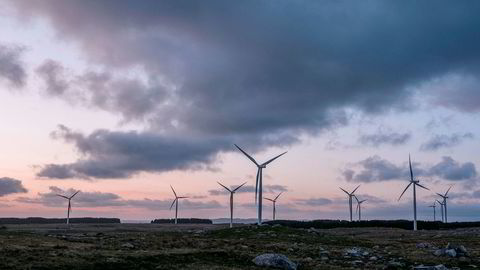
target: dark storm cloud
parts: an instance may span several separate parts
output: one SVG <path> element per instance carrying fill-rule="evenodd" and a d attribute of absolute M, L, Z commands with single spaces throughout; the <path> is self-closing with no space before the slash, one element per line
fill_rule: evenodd
<path fill-rule="evenodd" d="M 10 194 L 21 193 L 25 193 L 29 191 L 25 188 L 20 180 L 12 179 L 14 178 L 2 177 L 4 178 L 0 178 L 0 197 L 5 196 Z"/>
<path fill-rule="evenodd" d="M 262 189 L 264 193 L 276 193 L 288 191 L 288 187 L 281 185 L 263 185 L 263 189 Z M 255 191 L 255 186 L 253 185 L 246 185 L 235 192 L 237 193 L 254 193 Z M 226 195 L 230 194 L 228 191 L 221 187 L 218 189 L 210 190 L 208 191 L 210 195 Z M 231 190 L 236 188 L 238 186 L 231 186 L 229 187 Z"/>
<path fill-rule="evenodd" d="M 397 145 L 402 145 L 408 142 L 411 138 L 411 134 L 409 133 L 398 133 L 396 132 L 386 133 L 381 132 L 377 134 L 362 135 L 359 139 L 360 144 L 368 145 L 376 147 L 387 144 L 396 146 Z"/>
<path fill-rule="evenodd" d="M 374 182 L 394 180 L 404 180 L 410 178 L 408 164 L 396 165 L 378 156 L 373 156 L 359 162 L 353 166 L 361 169 L 346 168 L 342 173 L 345 180 L 353 182 Z M 446 180 L 453 181 L 476 180 L 477 176 L 476 166 L 470 162 L 460 163 L 449 157 L 442 157 L 442 161 L 432 166 L 422 166 L 418 163 L 412 163 L 412 165 L 415 177 L 437 177 Z"/>
<path fill-rule="evenodd" d="M 114 193 L 90 192 L 80 191 L 74 198 L 72 201 L 75 207 L 109 207 L 124 206 L 138 208 L 143 208 L 153 210 L 169 209 L 172 202 L 170 199 L 162 200 L 154 200 L 146 198 L 141 200 L 127 200 Z M 56 195 L 58 194 L 66 196 L 70 196 L 78 190 L 70 189 L 65 190 L 56 186 L 52 186 L 48 188 L 50 191 L 46 193 L 39 193 L 36 198 L 21 197 L 16 199 L 16 201 L 24 203 L 40 204 L 45 206 L 54 207 L 62 207 L 66 204 L 67 200 Z M 222 206 L 218 202 L 213 200 L 209 201 L 203 201 L 181 200 L 182 207 L 189 209 L 202 209 L 217 208 Z"/>
<path fill-rule="evenodd" d="M 137 119 L 146 120 L 153 132 L 163 131 L 162 135 L 124 133 L 105 131 L 99 133 L 131 138 L 135 145 L 148 145 L 160 152 L 165 146 L 169 152 L 185 152 L 191 150 L 193 157 L 200 153 L 208 158 L 191 158 L 189 154 L 171 160 L 155 158 L 158 166 L 150 165 L 146 158 L 138 157 L 144 164 L 125 169 L 127 164 L 108 151 L 89 159 L 80 159 L 71 170 L 94 177 L 125 177 L 136 171 L 159 171 L 190 168 L 192 163 L 206 165 L 219 152 L 228 150 L 225 141 L 256 141 L 256 151 L 272 145 L 279 146 L 297 140 L 303 134 L 314 134 L 328 127 L 346 124 L 348 119 L 342 110 L 347 107 L 370 113 L 378 113 L 391 108 L 406 108 L 410 94 L 410 86 L 456 71 L 476 75 L 480 66 L 480 41 L 476 25 L 480 25 L 480 18 L 476 13 L 480 2 L 435 2 L 435 9 L 430 2 L 336 1 L 325 2 L 311 1 L 141 1 L 36 1 L 16 0 L 8 2 L 17 8 L 20 16 L 41 16 L 48 20 L 61 38 L 78 44 L 89 61 L 113 73 L 131 68 L 141 70 L 149 82 L 104 78 L 112 75 L 92 73 L 97 84 L 84 83 L 82 87 L 87 94 L 86 103 L 119 113 L 127 120 Z M 180 142 L 171 133 L 194 136 L 202 146 L 191 146 L 192 141 Z M 101 150 L 113 146 L 111 141 L 103 140 Z M 103 87 L 103 79 L 108 81 L 113 87 Z M 98 168 L 98 158 L 107 168 Z M 372 138 L 381 142 L 385 138 Z"/>
<path fill-rule="evenodd" d="M 472 133 L 468 133 L 460 134 L 456 133 L 458 134 L 445 135 L 445 134 L 440 135 L 436 135 L 429 139 L 428 141 L 421 145 L 420 150 L 425 151 L 435 151 L 442 148 L 448 148 L 456 146 L 460 144 L 465 140 L 474 138 L 474 135 Z"/>
<path fill-rule="evenodd" d="M 14 87 L 18 88 L 24 86 L 26 79 L 27 75 L 25 70 L 24 65 L 21 60 L 21 56 L 24 49 L 18 46 L 8 46 L 0 44 L 0 81 L 4 80 L 11 84 Z"/>

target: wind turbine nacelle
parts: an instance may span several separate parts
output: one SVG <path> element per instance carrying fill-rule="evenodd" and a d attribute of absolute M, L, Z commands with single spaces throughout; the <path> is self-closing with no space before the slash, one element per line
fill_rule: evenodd
<path fill-rule="evenodd" d="M 262 165 L 264 164 L 260 165 L 259 164 L 258 168 L 262 168 L 262 169 L 266 168 L 266 165 Z"/>

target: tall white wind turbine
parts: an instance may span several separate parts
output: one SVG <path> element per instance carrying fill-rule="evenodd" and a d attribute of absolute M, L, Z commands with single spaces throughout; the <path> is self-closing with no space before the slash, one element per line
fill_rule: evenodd
<path fill-rule="evenodd" d="M 273 220 L 277 219 L 276 218 L 276 202 L 279 197 L 283 192 L 280 192 L 274 199 L 266 198 L 264 199 L 271 201 L 273 204 Z"/>
<path fill-rule="evenodd" d="M 353 220 L 353 211 L 352 206 L 353 200 L 351 199 L 355 196 L 354 194 L 356 190 L 360 187 L 360 185 L 358 186 L 350 193 L 348 192 L 344 189 L 340 187 L 340 189 L 348 195 L 349 201 L 349 206 L 350 218 L 350 222 L 354 221 Z"/>
<path fill-rule="evenodd" d="M 230 228 L 234 227 L 233 226 L 233 197 L 234 193 L 244 185 L 246 184 L 246 182 L 244 183 L 232 190 L 228 188 L 219 182 L 216 182 L 228 191 L 230 192 Z"/>
<path fill-rule="evenodd" d="M 436 200 L 440 205 L 441 215 L 441 219 L 443 223 L 444 221 L 444 206 L 443 202 L 442 202 L 438 200 Z"/>
<path fill-rule="evenodd" d="M 428 206 L 432 208 L 433 208 L 433 220 L 435 223 L 436 219 L 436 202 L 433 203 L 435 204 Z"/>
<path fill-rule="evenodd" d="M 175 203 L 175 224 L 177 224 L 178 212 L 178 200 L 180 199 L 189 198 L 187 197 L 183 197 L 177 196 L 177 195 L 173 187 L 171 186 L 170 186 L 174 194 L 175 198 L 170 207 L 170 211 Z"/>
<path fill-rule="evenodd" d="M 255 194 L 255 201 L 256 205 L 258 200 L 258 224 L 261 225 L 262 221 L 262 193 L 263 191 L 262 187 L 263 187 L 262 181 L 263 169 L 265 169 L 267 165 L 275 160 L 281 156 L 287 153 L 288 152 L 285 152 L 261 164 L 257 163 L 257 162 L 254 158 L 249 155 L 237 145 L 235 144 L 236 147 L 249 159 L 258 167 L 256 179 Z"/>
<path fill-rule="evenodd" d="M 57 194 L 57 196 L 59 196 L 68 200 L 67 217 L 66 224 L 69 225 L 69 220 L 71 209 L 71 201 L 74 196 L 78 193 L 80 192 L 78 191 L 77 190 L 74 194 L 69 197 L 63 195 Z"/>
<path fill-rule="evenodd" d="M 447 215 L 447 198 L 449 198 L 448 196 L 448 192 L 449 192 L 451 188 L 450 186 L 444 195 L 437 193 L 436 194 L 443 198 L 443 204 L 442 202 L 443 207 L 444 217 L 444 222 L 446 223 L 448 222 Z"/>
<path fill-rule="evenodd" d="M 361 221 L 361 204 L 365 202 L 366 200 L 367 202 L 367 199 L 361 200 L 358 199 L 357 196 L 354 196 L 357 202 L 356 212 L 358 212 L 358 221 Z"/>
<path fill-rule="evenodd" d="M 419 180 L 414 180 L 413 172 L 412 167 L 410 155 L 409 154 L 409 158 L 410 178 L 410 182 L 404 190 L 400 196 L 398 200 L 399 201 L 408 188 L 413 184 L 413 199 L 414 219 L 414 229 L 416 232 L 417 228 L 417 216 L 416 197 L 416 186 L 418 186 L 424 189 L 429 190 L 429 189 L 419 184 Z"/>

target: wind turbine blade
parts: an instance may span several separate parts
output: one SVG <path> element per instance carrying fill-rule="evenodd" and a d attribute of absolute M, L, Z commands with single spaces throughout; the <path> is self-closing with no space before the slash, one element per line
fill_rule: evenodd
<path fill-rule="evenodd" d="M 410 171 L 411 181 L 414 181 L 413 174 L 412 166 L 411 162 L 410 153 L 409 156 L 409 165 Z"/>
<path fill-rule="evenodd" d="M 280 192 L 275 198 L 274 200 L 276 201 L 283 192 Z"/>
<path fill-rule="evenodd" d="M 219 182 L 217 180 L 217 183 L 230 192 L 233 192 L 231 190 Z"/>
<path fill-rule="evenodd" d="M 247 183 L 248 182 L 246 182 L 242 184 L 233 190 L 233 192 L 237 191 L 239 189 Z"/>
<path fill-rule="evenodd" d="M 70 199 L 69 198 L 63 195 L 55 194 L 58 196 L 62 197 L 66 199 Z"/>
<path fill-rule="evenodd" d="M 175 198 L 171 205 L 169 210 L 171 210 L 173 206 L 177 200 L 177 198 Z"/>
<path fill-rule="evenodd" d="M 400 196 L 398 200 L 399 201 L 403 195 L 413 182 L 410 182 L 404 190 Z"/>
<path fill-rule="evenodd" d="M 350 193 L 353 194 L 354 194 L 356 190 L 361 186 L 359 185 Z"/>
<path fill-rule="evenodd" d="M 368 200 L 366 199 L 359 202 L 362 203 Z"/>
<path fill-rule="evenodd" d="M 272 202 L 273 202 L 275 201 L 269 198 L 264 197 L 264 199 L 268 200 Z"/>
<path fill-rule="evenodd" d="M 285 152 L 273 158 L 262 164 L 262 166 L 263 166 L 267 165 L 275 160 L 281 156 L 287 153 L 288 152 Z"/>
<path fill-rule="evenodd" d="M 338 187 L 348 195 L 349 195 L 351 194 L 346 191 L 347 190 L 342 189 L 344 188 Z"/>
<path fill-rule="evenodd" d="M 360 203 L 357 203 L 356 212 L 357 214 L 360 206 Z"/>
<path fill-rule="evenodd" d="M 257 171 L 256 181 L 255 190 L 255 205 L 257 205 L 257 201 L 258 185 L 259 181 L 260 167 Z"/>
<path fill-rule="evenodd" d="M 437 193 L 436 192 L 437 195 L 442 197 L 443 199 L 444 195 Z"/>
<path fill-rule="evenodd" d="M 237 145 L 235 144 L 234 144 L 246 157 L 247 155 L 247 159 L 248 157 L 252 162 L 258 166 L 259 166 L 259 165 L 254 158 L 249 155 Z"/>
<path fill-rule="evenodd" d="M 181 199 L 190 198 L 185 196 L 183 197 L 178 197 L 178 199 Z"/>
<path fill-rule="evenodd" d="M 80 191 L 76 191 L 73 195 L 70 196 L 70 200 L 71 199 L 77 194 L 81 191 L 79 190 Z"/>
<path fill-rule="evenodd" d="M 444 196 L 446 197 L 448 194 L 448 193 L 452 187 L 451 185 L 447 191 Z"/>
<path fill-rule="evenodd" d="M 426 190 L 430 190 L 428 188 L 418 183 L 415 183 L 416 185 Z"/>
<path fill-rule="evenodd" d="M 356 195 L 353 195 L 353 196 L 356 200 L 358 204 L 359 202 L 359 200 Z"/>
<path fill-rule="evenodd" d="M 437 200 L 436 201 L 441 205 L 443 205 L 443 203 Z"/>
<path fill-rule="evenodd" d="M 170 185 L 171 188 L 176 198 L 178 197 L 173 187 Z"/>

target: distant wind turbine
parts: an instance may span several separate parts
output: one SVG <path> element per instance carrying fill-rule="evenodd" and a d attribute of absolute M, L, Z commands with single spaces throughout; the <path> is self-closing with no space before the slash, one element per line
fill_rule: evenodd
<path fill-rule="evenodd" d="M 443 202 L 442 202 L 438 200 L 436 200 L 440 205 L 441 209 L 439 210 L 441 210 L 441 214 L 442 222 L 444 222 L 444 206 Z"/>
<path fill-rule="evenodd" d="M 448 222 L 447 215 L 447 198 L 449 198 L 448 196 L 448 192 L 449 192 L 452 186 L 450 186 L 444 195 L 437 193 L 436 194 L 443 198 L 443 210 L 445 214 L 444 215 L 445 219 L 444 217 L 444 222 L 446 223 Z"/>
<path fill-rule="evenodd" d="M 74 194 L 69 197 L 63 195 L 57 194 L 57 196 L 59 196 L 68 200 L 67 217 L 66 224 L 69 225 L 69 220 L 71 209 L 71 201 L 74 196 L 81 191 L 76 191 Z"/>
<path fill-rule="evenodd" d="M 232 190 L 228 188 L 219 182 L 216 182 L 228 191 L 230 192 L 230 228 L 234 227 L 233 226 L 233 197 L 234 193 L 244 185 L 246 184 L 246 182 L 242 184 L 236 188 Z"/>
<path fill-rule="evenodd" d="M 273 220 L 277 219 L 276 218 L 276 202 L 279 197 L 283 192 L 280 192 L 274 199 L 266 198 L 264 199 L 271 201 L 273 204 Z"/>
<path fill-rule="evenodd" d="M 433 217 L 433 221 L 435 222 L 436 220 L 436 202 L 433 203 L 435 204 L 428 206 L 432 208 L 433 208 L 433 215 L 434 213 Z"/>
<path fill-rule="evenodd" d="M 360 187 L 360 185 L 358 186 L 350 193 L 348 192 L 344 189 L 340 187 L 340 189 L 348 195 L 349 201 L 350 220 L 351 223 L 353 220 L 352 204 L 353 202 L 352 198 L 355 196 L 354 194 L 356 190 Z"/>
<path fill-rule="evenodd" d="M 357 196 L 354 196 L 357 202 L 357 205 L 356 212 L 358 212 L 358 220 L 361 221 L 361 204 L 366 201 L 367 201 L 367 199 L 361 200 L 358 199 Z"/>
<path fill-rule="evenodd" d="M 417 216 L 416 197 L 416 186 L 418 186 L 424 189 L 429 190 L 429 189 L 419 184 L 419 180 L 414 180 L 413 172 L 412 168 L 410 155 L 409 154 L 409 158 L 410 178 L 410 182 L 404 190 L 400 196 L 398 200 L 399 201 L 408 188 L 413 184 L 413 199 L 414 219 L 414 229 L 416 232 L 417 228 Z"/>
<path fill-rule="evenodd" d="M 177 224 L 178 212 L 178 200 L 180 199 L 189 198 L 187 197 L 181 197 L 177 196 L 177 195 L 173 187 L 171 186 L 170 186 L 175 196 L 175 198 L 170 207 L 170 211 L 175 203 L 175 224 Z"/>
<path fill-rule="evenodd" d="M 262 185 L 262 181 L 263 169 L 265 169 L 267 165 L 286 153 L 288 152 L 285 152 L 261 164 L 257 163 L 257 162 L 254 158 L 249 155 L 237 145 L 235 144 L 236 147 L 248 158 L 256 165 L 258 169 L 256 178 L 255 195 L 255 201 L 256 205 L 258 199 L 258 224 L 261 225 L 262 221 L 262 191 L 263 193 Z"/>

